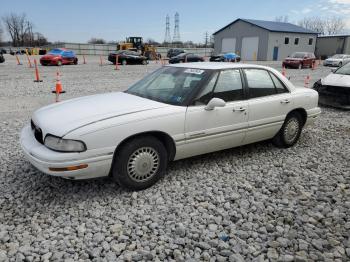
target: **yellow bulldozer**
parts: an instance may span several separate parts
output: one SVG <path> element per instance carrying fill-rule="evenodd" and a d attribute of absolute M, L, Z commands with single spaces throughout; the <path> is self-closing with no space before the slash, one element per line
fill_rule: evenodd
<path fill-rule="evenodd" d="M 150 44 L 144 43 L 142 37 L 128 37 L 125 42 L 119 42 L 117 46 L 117 50 L 129 50 L 139 52 L 141 52 L 142 55 L 147 57 L 148 59 L 153 60 L 160 58 L 160 54 L 157 53 L 157 50 L 155 46 Z"/>

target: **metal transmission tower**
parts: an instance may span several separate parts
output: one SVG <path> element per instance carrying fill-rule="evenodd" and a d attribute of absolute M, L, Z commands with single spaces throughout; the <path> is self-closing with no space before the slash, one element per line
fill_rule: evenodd
<path fill-rule="evenodd" d="M 173 41 L 174 43 L 179 42 L 181 41 L 180 37 L 179 22 L 180 24 L 179 14 L 177 11 L 175 14 L 175 25 L 174 30 Z"/>
<path fill-rule="evenodd" d="M 168 14 L 166 17 L 166 29 L 164 43 L 171 43 L 170 28 L 170 18 Z"/>

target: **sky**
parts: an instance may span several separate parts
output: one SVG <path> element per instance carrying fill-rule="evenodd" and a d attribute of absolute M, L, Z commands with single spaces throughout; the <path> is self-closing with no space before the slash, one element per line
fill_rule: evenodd
<path fill-rule="evenodd" d="M 25 13 L 28 19 L 34 23 L 34 31 L 42 33 L 51 42 L 60 41 L 67 42 L 84 43 L 93 37 L 102 38 L 108 41 L 116 41 L 123 40 L 129 36 L 141 36 L 147 41 L 148 37 L 160 42 L 164 41 L 165 33 L 165 23 L 166 15 L 170 15 L 170 32 L 172 37 L 174 30 L 174 16 L 177 11 L 180 15 L 180 36 L 182 41 L 204 42 L 205 31 L 211 34 L 238 18 L 272 20 L 280 16 L 288 16 L 290 22 L 295 23 L 305 17 L 324 16 L 338 16 L 343 17 L 346 23 L 345 33 L 350 33 L 350 0 L 227 0 L 142 0 L 127 1 L 107 0 L 62 0 L 58 1 L 48 0 L 6 0 L 1 2 L 0 17 L 12 13 Z M 9 36 L 5 33 L 5 39 L 9 40 Z"/>

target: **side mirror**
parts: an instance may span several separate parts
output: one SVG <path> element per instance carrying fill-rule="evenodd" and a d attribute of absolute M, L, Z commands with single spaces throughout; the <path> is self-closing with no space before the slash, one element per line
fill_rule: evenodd
<path fill-rule="evenodd" d="M 227 103 L 223 100 L 219 98 L 215 98 L 215 97 L 211 99 L 208 103 L 205 108 L 205 110 L 209 111 L 214 109 L 216 107 L 224 107 L 226 104 Z"/>
<path fill-rule="evenodd" d="M 331 72 L 334 73 L 336 72 L 338 68 L 331 68 Z"/>

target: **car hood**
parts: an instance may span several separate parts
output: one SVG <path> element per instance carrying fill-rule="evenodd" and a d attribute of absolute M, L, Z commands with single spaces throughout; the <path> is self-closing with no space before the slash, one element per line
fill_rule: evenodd
<path fill-rule="evenodd" d="M 304 59 L 300 58 L 293 58 L 289 57 L 284 60 L 286 61 L 301 61 Z"/>
<path fill-rule="evenodd" d="M 344 59 L 340 58 L 329 58 L 324 61 L 331 62 L 340 62 Z"/>
<path fill-rule="evenodd" d="M 38 126 L 42 131 L 44 136 L 49 133 L 57 136 L 62 137 L 72 131 L 84 126 L 112 118 L 128 114 L 138 113 L 144 111 L 166 107 L 169 105 L 133 95 L 122 92 L 116 92 L 114 93 L 110 93 L 88 96 L 69 100 L 44 107 L 34 112 L 32 119 L 36 126 Z"/>
<path fill-rule="evenodd" d="M 326 77 L 322 79 L 321 80 L 322 85 L 338 86 L 349 87 L 350 87 L 350 75 L 335 74 L 333 73 L 331 74 L 330 74 Z"/>
<path fill-rule="evenodd" d="M 60 55 L 48 54 L 43 56 L 42 55 L 41 59 L 53 59 L 59 57 L 60 57 Z"/>

